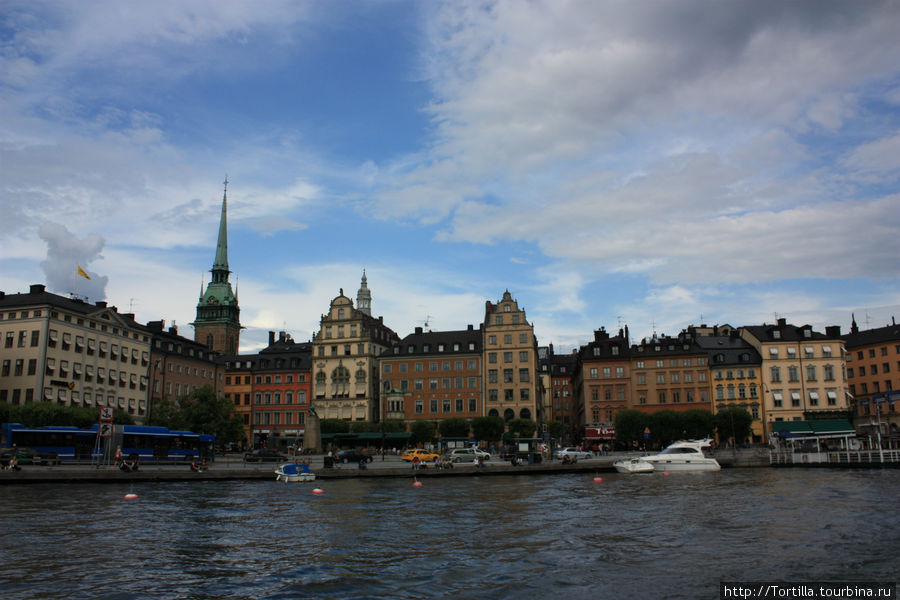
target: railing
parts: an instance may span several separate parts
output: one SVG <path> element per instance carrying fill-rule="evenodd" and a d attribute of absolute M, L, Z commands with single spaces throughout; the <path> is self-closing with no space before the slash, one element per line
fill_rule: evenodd
<path fill-rule="evenodd" d="M 823 452 L 809 452 L 775 451 L 770 452 L 770 464 L 777 465 L 798 465 L 819 464 L 842 465 L 866 465 L 900 463 L 900 450 L 886 450 L 835 451 Z"/>

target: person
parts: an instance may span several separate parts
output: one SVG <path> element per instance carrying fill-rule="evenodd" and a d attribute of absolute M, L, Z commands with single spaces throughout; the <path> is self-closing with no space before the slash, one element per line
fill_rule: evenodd
<path fill-rule="evenodd" d="M 121 446 L 117 446 L 117 448 L 115 452 L 115 459 L 114 466 L 118 467 L 123 464 L 123 456 Z"/>
<path fill-rule="evenodd" d="M 414 470 L 418 470 L 419 466 L 419 458 L 418 456 L 414 456 L 412 462 L 412 469 Z"/>
<path fill-rule="evenodd" d="M 440 458 L 436 455 L 433 462 L 433 465 L 435 469 L 439 469 L 441 466 Z"/>
<path fill-rule="evenodd" d="M 190 467 L 192 471 L 197 472 L 201 471 L 201 467 L 197 462 L 195 458 L 192 462 Z"/>
<path fill-rule="evenodd" d="M 7 468 L 11 471 L 19 471 L 22 469 L 18 465 L 18 459 L 17 454 L 15 451 L 11 456 L 9 460 L 8 466 Z"/>

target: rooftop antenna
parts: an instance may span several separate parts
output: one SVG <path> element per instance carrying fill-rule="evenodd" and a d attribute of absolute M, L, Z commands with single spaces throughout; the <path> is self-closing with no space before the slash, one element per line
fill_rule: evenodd
<path fill-rule="evenodd" d="M 866 329 L 868 330 L 870 327 L 870 315 L 867 308 L 863 310 L 865 310 L 865 317 Z"/>
<path fill-rule="evenodd" d="M 430 327 L 430 321 L 434 318 L 430 315 L 426 315 L 425 319 L 423 322 L 423 326 L 426 328 Z"/>
<path fill-rule="evenodd" d="M 129 301 L 129 313 L 134 313 L 134 310 L 135 298 L 130 298 Z"/>
<path fill-rule="evenodd" d="M 617 328 L 620 329 L 622 328 L 622 324 L 624 319 L 623 316 L 619 315 L 615 318 L 617 318 Z"/>

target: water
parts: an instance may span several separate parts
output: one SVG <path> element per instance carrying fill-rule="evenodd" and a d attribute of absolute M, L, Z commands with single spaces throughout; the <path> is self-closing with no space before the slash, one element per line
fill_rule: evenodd
<path fill-rule="evenodd" d="M 593 482 L 594 475 L 504 476 L 428 479 L 417 489 L 410 479 L 372 479 L 293 484 L 270 482 L 201 482 L 128 484 L 0 485 L 0 505 L 3 509 L 0 579 L 3 599 L 266 598 L 543 598 L 550 594 L 564 598 L 717 598 L 720 580 L 843 581 L 895 581 L 900 550 L 900 520 L 897 515 L 900 470 L 813 470 L 731 469 L 713 473 L 632 475 L 604 474 L 602 482 Z M 321 497 L 310 493 L 315 484 L 327 491 Z M 139 499 L 123 499 L 132 490 Z"/>

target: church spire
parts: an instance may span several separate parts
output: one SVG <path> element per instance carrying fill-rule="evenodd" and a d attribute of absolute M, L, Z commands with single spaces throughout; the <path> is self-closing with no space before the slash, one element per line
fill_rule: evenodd
<path fill-rule="evenodd" d="M 367 315 L 371 317 L 371 293 L 367 286 L 367 278 L 364 268 L 361 282 L 361 286 L 358 291 L 357 296 L 357 309 Z"/>
<path fill-rule="evenodd" d="M 214 281 L 221 282 L 227 280 L 227 276 L 229 272 L 227 252 L 227 190 L 228 180 L 226 175 L 224 183 L 224 188 L 220 220 L 217 245 L 215 259 L 212 270 Z"/>

